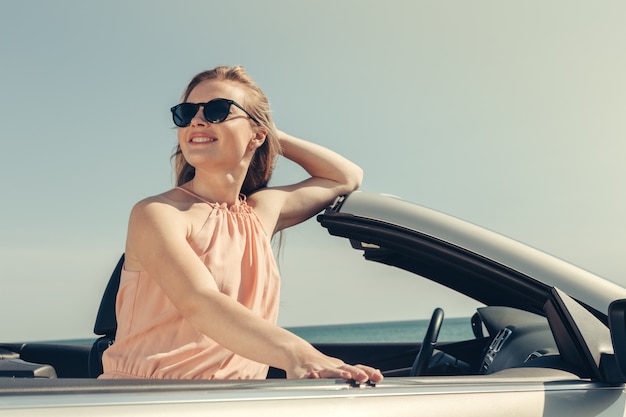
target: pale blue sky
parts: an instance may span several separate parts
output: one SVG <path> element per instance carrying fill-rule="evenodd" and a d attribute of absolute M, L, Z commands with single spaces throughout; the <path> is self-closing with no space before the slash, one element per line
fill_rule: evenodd
<path fill-rule="evenodd" d="M 243 64 L 269 96 L 279 128 L 332 148 L 363 166 L 366 176 L 362 189 L 394 194 L 503 233 L 626 285 L 625 226 L 626 126 L 626 4 L 622 1 L 364 1 L 266 1 L 58 0 L 54 1 L 0 0 L 0 136 L 3 157 L 0 174 L 3 201 L 0 219 L 1 340 L 33 339 L 89 336 L 105 281 L 123 248 L 128 211 L 137 200 L 172 186 L 169 156 L 175 142 L 169 111 L 194 73 L 222 64 Z M 288 231 L 281 261 L 284 287 L 281 325 L 424 318 L 439 304 L 453 316 L 470 312 L 472 305 L 441 296 L 386 267 L 368 268 L 349 244 L 330 237 L 313 221 Z M 300 170 L 281 159 L 273 183 L 293 182 L 304 176 Z"/>

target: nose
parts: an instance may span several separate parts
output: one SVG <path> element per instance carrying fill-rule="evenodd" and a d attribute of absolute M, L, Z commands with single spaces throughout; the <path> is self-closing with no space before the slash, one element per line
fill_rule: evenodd
<path fill-rule="evenodd" d="M 205 126 L 208 122 L 205 118 L 203 113 L 204 109 L 204 106 L 199 106 L 197 111 L 195 115 L 191 120 L 191 126 Z"/>

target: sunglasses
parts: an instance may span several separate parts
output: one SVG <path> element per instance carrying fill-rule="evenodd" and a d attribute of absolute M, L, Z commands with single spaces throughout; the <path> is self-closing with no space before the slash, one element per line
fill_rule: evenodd
<path fill-rule="evenodd" d="M 200 107 L 203 107 L 203 113 L 205 120 L 213 124 L 221 123 L 229 116 L 231 105 L 234 105 L 246 113 L 248 117 L 258 125 L 260 125 L 259 121 L 240 105 L 235 101 L 223 98 L 217 98 L 205 103 L 181 103 L 171 108 L 174 124 L 179 127 L 186 127 L 190 125 L 192 120 L 196 115 Z"/>

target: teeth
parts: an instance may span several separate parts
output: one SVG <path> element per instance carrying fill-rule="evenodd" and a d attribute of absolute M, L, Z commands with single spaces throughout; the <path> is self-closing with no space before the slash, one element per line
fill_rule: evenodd
<path fill-rule="evenodd" d="M 192 144 L 193 143 L 201 143 L 210 142 L 214 141 L 214 139 L 206 137 L 195 137 L 191 139 Z"/>

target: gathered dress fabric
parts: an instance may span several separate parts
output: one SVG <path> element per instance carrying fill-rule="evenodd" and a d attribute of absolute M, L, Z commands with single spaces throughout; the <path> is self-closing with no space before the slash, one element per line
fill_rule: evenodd
<path fill-rule="evenodd" d="M 145 271 L 131 271 L 123 269 L 116 304 L 118 327 L 114 344 L 105 351 L 102 358 L 104 372 L 99 379 L 265 379 L 269 366 L 248 359 L 234 353 L 198 331 L 184 318 L 160 287 Z M 234 299 L 267 321 L 276 323 L 279 304 L 280 280 L 278 270 L 271 247 L 270 237 L 266 234 L 258 217 L 243 198 L 235 205 L 218 204 L 206 201 L 187 190 L 179 188 L 197 198 L 201 204 L 208 204 L 211 208 L 204 224 L 189 240 L 190 245 L 209 270 L 221 292 Z M 221 320 L 221 317 L 206 317 L 206 320 Z"/>

